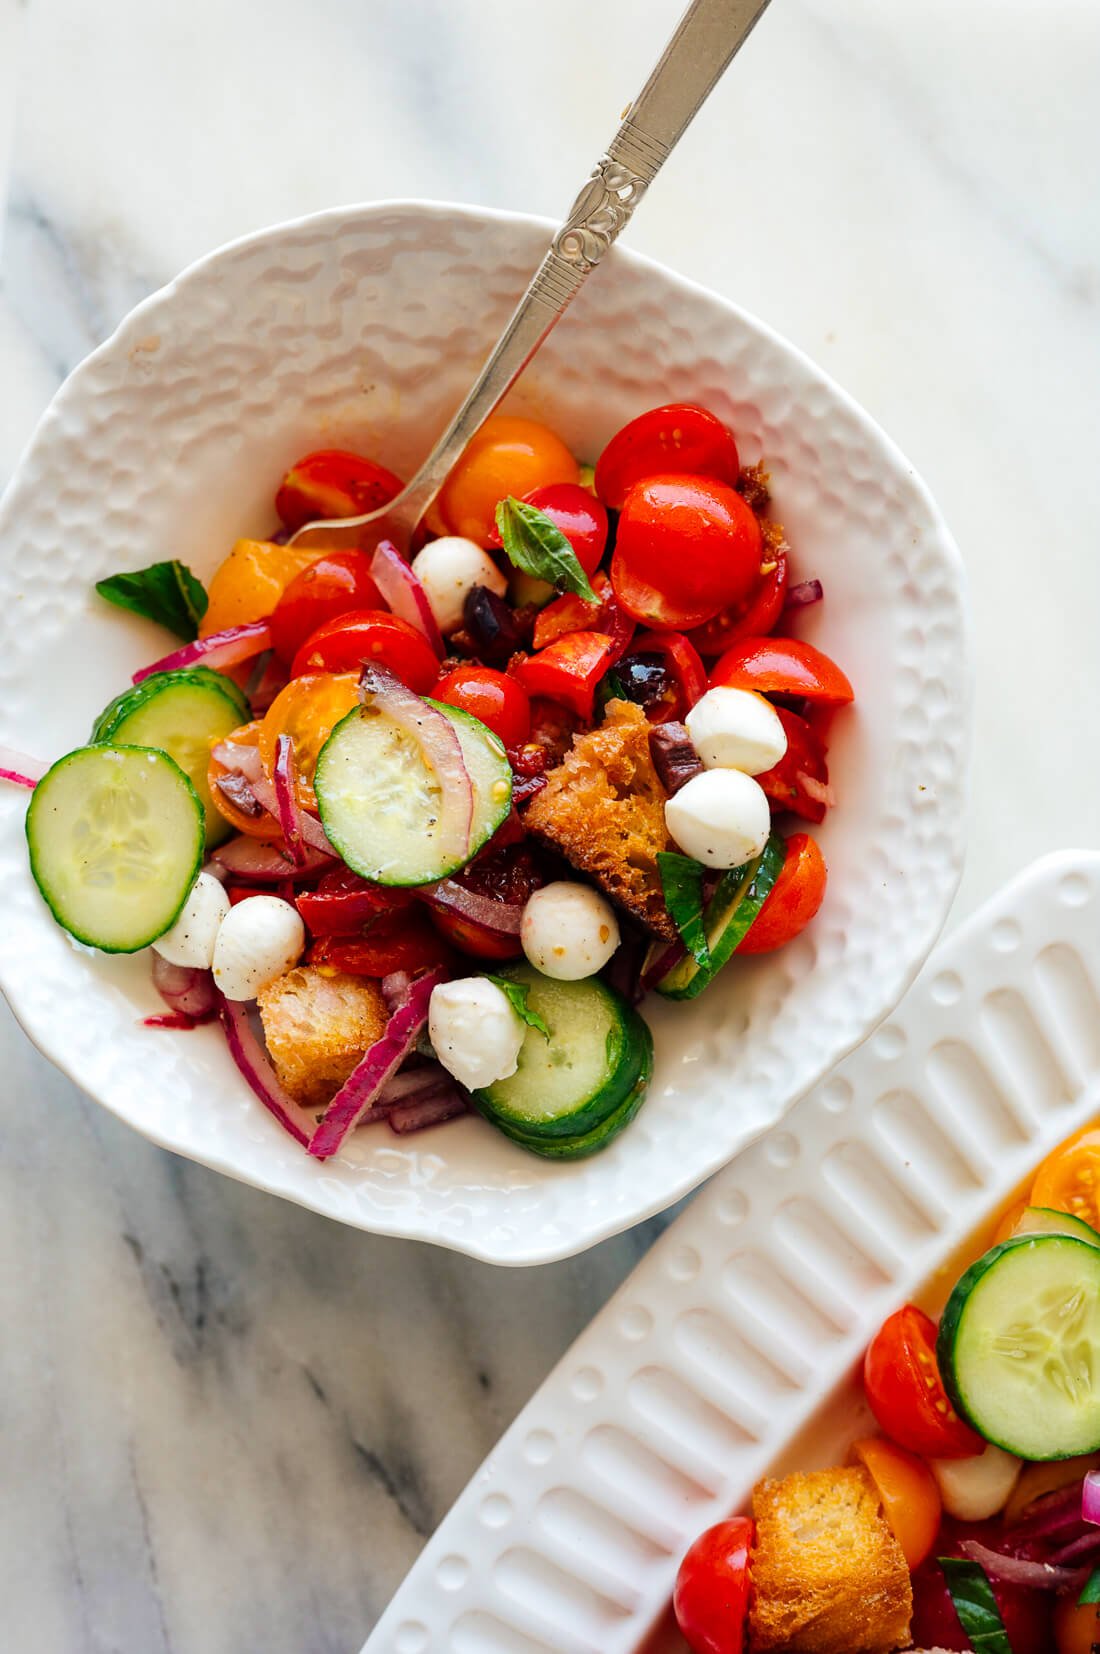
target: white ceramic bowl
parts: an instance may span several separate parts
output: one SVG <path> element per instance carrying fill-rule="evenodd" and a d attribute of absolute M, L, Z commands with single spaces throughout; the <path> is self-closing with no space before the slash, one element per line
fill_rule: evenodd
<path fill-rule="evenodd" d="M 501 1263 L 533 1263 L 572 1253 L 672 1203 L 769 1126 L 894 1007 L 940 931 L 961 871 L 970 690 L 960 558 L 926 488 L 872 420 L 794 348 L 728 303 L 628 251 L 614 251 L 529 369 L 509 405 L 550 421 L 587 460 L 626 419 L 663 400 L 688 399 L 705 404 L 735 429 L 744 461 L 766 460 L 799 577 L 821 576 L 827 596 L 799 628 L 838 658 L 856 686 L 858 707 L 838 717 L 829 762 L 839 801 L 821 834 L 831 873 L 827 903 L 807 935 L 774 959 L 739 963 L 692 1006 L 648 1005 L 658 1053 L 652 1094 L 636 1123 L 601 1156 L 564 1167 L 528 1156 L 476 1118 L 401 1141 L 384 1129 L 363 1131 L 335 1162 L 314 1163 L 265 1115 L 233 1068 L 216 1027 L 181 1035 L 143 1029 L 138 1018 L 156 1008 L 145 959 L 102 959 L 72 945 L 42 906 L 27 871 L 20 795 L 0 796 L 0 984 L 29 1036 L 80 1086 L 155 1142 L 363 1229 L 422 1237 Z M 346 444 L 408 475 L 458 400 L 545 247 L 549 225 L 524 217 L 425 203 L 388 203 L 320 214 L 243 240 L 214 253 L 140 306 L 70 378 L 47 411 L 0 509 L 0 741 L 49 758 L 86 740 L 92 717 L 138 666 L 171 646 L 162 632 L 106 607 L 92 591 L 95 578 L 177 555 L 208 576 L 236 536 L 271 531 L 271 497 L 283 468 L 310 446 Z"/>

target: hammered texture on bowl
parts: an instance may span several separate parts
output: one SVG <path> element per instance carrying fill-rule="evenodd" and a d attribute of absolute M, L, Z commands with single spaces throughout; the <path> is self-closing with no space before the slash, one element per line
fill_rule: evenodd
<path fill-rule="evenodd" d="M 708 993 L 687 1007 L 647 1003 L 658 1049 L 653 1093 L 635 1124 L 601 1156 L 567 1167 L 536 1160 L 473 1118 L 408 1140 L 365 1130 L 331 1164 L 312 1163 L 255 1103 L 211 1027 L 181 1037 L 141 1028 L 138 1018 L 155 1007 L 145 960 L 102 959 L 72 945 L 51 921 L 27 873 L 21 796 L 0 796 L 0 871 L 8 904 L 0 944 L 0 984 L 27 1033 L 85 1090 L 158 1143 L 356 1226 L 425 1238 L 503 1263 L 535 1263 L 571 1253 L 670 1204 L 768 1127 L 893 1008 L 939 933 L 961 872 L 970 697 L 968 644 L 959 555 L 924 485 L 871 419 L 795 349 L 726 302 L 624 250 L 614 250 L 529 369 L 508 406 L 549 420 L 587 460 L 626 419 L 663 400 L 698 400 L 733 426 L 745 462 L 765 460 L 798 578 L 821 577 L 827 598 L 799 622 L 799 631 L 841 661 L 858 698 L 834 723 L 829 765 L 839 802 L 819 835 L 831 871 L 827 901 L 809 933 L 776 958 L 734 964 Z M 102 605 L 91 588 L 102 575 L 178 555 L 208 577 L 237 535 L 271 532 L 271 495 L 285 466 L 309 446 L 352 446 L 409 475 L 467 386 L 545 247 L 549 226 L 524 218 L 417 202 L 330 212 L 252 237 L 210 256 L 139 307 L 63 387 L 43 419 L 0 510 L 0 599 L 7 647 L 0 653 L 0 741 L 50 758 L 86 740 L 92 717 L 141 664 L 171 647 L 162 632 Z"/>

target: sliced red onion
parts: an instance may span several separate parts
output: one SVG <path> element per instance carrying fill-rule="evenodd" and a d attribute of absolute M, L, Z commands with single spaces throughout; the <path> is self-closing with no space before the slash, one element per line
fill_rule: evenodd
<path fill-rule="evenodd" d="M 316 817 L 303 809 L 300 813 L 300 832 L 308 847 L 333 859 L 337 858 L 337 853 Z M 273 783 L 262 777 L 258 780 L 250 783 L 254 795 L 263 807 L 281 824 L 277 792 Z"/>
<path fill-rule="evenodd" d="M 131 680 L 136 685 L 154 673 L 171 671 L 199 664 L 216 669 L 221 669 L 249 659 L 271 647 L 270 628 L 266 620 L 229 628 L 194 641 L 136 672 Z"/>
<path fill-rule="evenodd" d="M 423 894 L 427 905 L 469 921 L 502 938 L 513 938 L 519 935 L 524 908 L 522 903 L 507 903 L 467 888 L 453 879 L 444 879 L 430 887 L 423 887 Z"/>
<path fill-rule="evenodd" d="M 48 770 L 49 764 L 5 746 L 0 746 L 0 779 L 31 790 Z"/>
<path fill-rule="evenodd" d="M 393 673 L 380 666 L 366 664 L 360 674 L 360 697 L 364 705 L 374 705 L 419 746 L 428 765 L 434 772 L 440 788 L 440 805 L 435 848 L 445 865 L 465 858 L 468 853 L 473 810 L 473 786 L 465 764 L 458 736 L 452 723 L 404 685 Z"/>
<path fill-rule="evenodd" d="M 408 563 L 391 541 L 381 540 L 373 554 L 370 567 L 370 575 L 392 612 L 409 623 L 424 637 L 438 657 L 443 658 L 445 645 L 423 586 Z"/>
<path fill-rule="evenodd" d="M 1087 1561 L 1091 1561 L 1100 1550 L 1100 1532 L 1087 1531 L 1082 1535 L 1054 1551 L 1046 1558 L 1051 1565 L 1060 1566 L 1080 1566 Z"/>
<path fill-rule="evenodd" d="M 822 583 L 817 579 L 812 579 L 790 587 L 787 592 L 784 607 L 788 608 L 809 606 L 821 601 L 824 595 Z"/>
<path fill-rule="evenodd" d="M 285 844 L 296 868 L 300 870 L 306 862 L 306 848 L 303 826 L 303 813 L 297 799 L 297 768 L 292 737 L 282 732 L 277 738 L 274 768 L 274 788 L 278 820 Z"/>
<path fill-rule="evenodd" d="M 799 771 L 796 778 L 802 789 L 808 798 L 828 808 L 835 806 L 836 802 L 836 794 L 830 785 L 815 778 L 804 771 Z"/>
<path fill-rule="evenodd" d="M 306 1147 L 316 1127 L 316 1117 L 296 1102 L 282 1086 L 267 1054 L 253 1029 L 244 1003 L 221 998 L 219 1010 L 229 1049 L 239 1070 L 260 1101 L 296 1141 Z"/>
<path fill-rule="evenodd" d="M 300 879 L 317 874 L 333 866 L 333 857 L 307 846 L 303 865 L 297 869 L 288 854 L 278 845 L 240 834 L 214 850 L 210 859 L 226 872 L 242 880 L 258 883 L 278 883 L 289 878 Z"/>
<path fill-rule="evenodd" d="M 652 944 L 640 977 L 640 985 L 643 992 L 649 991 L 685 956 L 686 950 L 681 940 L 667 942 L 656 941 Z"/>
<path fill-rule="evenodd" d="M 1081 1515 L 1083 1520 L 1091 1524 L 1100 1524 L 1100 1472 L 1090 1471 L 1084 1476 L 1081 1493 Z"/>
<path fill-rule="evenodd" d="M 188 1031 L 214 1020 L 217 1014 L 217 1010 L 212 1008 L 209 1012 L 197 1017 L 190 1016 L 183 1012 L 172 1012 L 148 1016 L 142 1019 L 142 1025 L 147 1027 L 179 1031 Z"/>
<path fill-rule="evenodd" d="M 533 776 L 515 777 L 513 781 L 512 798 L 513 808 L 528 801 L 547 786 L 547 778 L 545 773 Z"/>
<path fill-rule="evenodd" d="M 1011 1524 L 1010 1532 L 1014 1544 L 1025 1544 L 1035 1540 L 1064 1541 L 1079 1534 L 1082 1524 L 1083 1483 L 1079 1479 L 1065 1487 L 1037 1496 L 1024 1507 L 1019 1520 Z"/>
<path fill-rule="evenodd" d="M 404 1001 L 391 1015 L 384 1033 L 369 1049 L 329 1105 L 321 1122 L 308 1142 L 309 1153 L 323 1160 L 337 1152 L 362 1115 L 377 1102 L 379 1094 L 406 1058 L 427 1021 L 431 993 L 436 985 L 445 979 L 444 971 L 436 970 L 422 975 L 411 983 Z"/>
<path fill-rule="evenodd" d="M 1059 1590 L 1070 1586 L 1078 1576 L 1078 1571 L 1041 1562 L 1008 1556 L 972 1540 L 963 1540 L 960 1547 L 971 1560 L 978 1563 L 991 1579 L 1043 1590 Z"/>
<path fill-rule="evenodd" d="M 404 1003 L 413 980 L 412 975 L 406 971 L 395 971 L 382 978 L 380 982 L 380 990 L 387 1009 L 391 1014 Z"/>
<path fill-rule="evenodd" d="M 227 770 L 239 773 L 252 783 L 264 779 L 262 760 L 258 746 L 254 744 L 239 744 L 226 739 L 212 749 L 213 758 Z"/>
<path fill-rule="evenodd" d="M 388 1122 L 392 1130 L 399 1135 L 405 1135 L 434 1126 L 469 1112 L 468 1100 L 455 1083 L 439 1088 L 431 1095 L 392 1107 L 388 1113 Z"/>
<path fill-rule="evenodd" d="M 451 1077 L 437 1061 L 419 1061 L 416 1066 L 405 1066 L 390 1079 L 381 1090 L 375 1106 L 387 1109 L 421 1096 L 438 1091 L 444 1086 L 452 1083 Z"/>
<path fill-rule="evenodd" d="M 152 953 L 151 975 L 154 986 L 170 1010 L 193 1019 L 204 1017 L 216 1011 L 218 998 L 211 973 L 207 970 L 177 966 L 168 962 L 153 948 Z"/>

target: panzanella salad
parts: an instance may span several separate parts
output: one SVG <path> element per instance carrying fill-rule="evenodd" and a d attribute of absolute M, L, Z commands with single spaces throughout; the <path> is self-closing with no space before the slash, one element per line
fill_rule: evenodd
<path fill-rule="evenodd" d="M 408 560 L 388 541 L 351 550 L 287 543 L 301 525 L 381 508 L 401 490 L 401 479 L 370 460 L 334 449 L 308 454 L 285 475 L 274 502 L 282 527 L 267 540 L 239 540 L 205 588 L 174 560 L 99 582 L 102 597 L 174 630 L 181 646 L 144 669 L 95 719 L 88 744 L 48 768 L 0 753 L 7 779 L 33 786 L 26 823 L 32 873 L 57 922 L 81 942 L 111 953 L 150 948 L 152 978 L 167 1007 L 152 1023 L 180 1030 L 220 1017 L 232 1055 L 260 1100 L 309 1153 L 324 1159 L 368 1121 L 405 1133 L 475 1110 L 518 1145 L 543 1156 L 572 1159 L 602 1149 L 639 1111 L 652 1069 L 652 1039 L 637 1006 L 648 991 L 679 1000 L 701 994 L 733 957 L 782 947 L 814 917 L 825 893 L 826 863 L 809 832 L 831 804 L 826 757 L 827 720 L 854 696 L 844 672 L 817 649 L 786 634 L 792 617 L 823 594 L 816 580 L 792 586 L 784 532 L 770 517 L 763 467 L 741 468 L 734 436 L 704 408 L 673 404 L 633 419 L 586 469 L 545 425 L 508 415 L 488 420 L 448 479 Z"/>

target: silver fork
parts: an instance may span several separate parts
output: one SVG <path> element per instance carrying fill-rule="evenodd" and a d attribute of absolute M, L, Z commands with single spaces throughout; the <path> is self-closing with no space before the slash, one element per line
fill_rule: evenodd
<path fill-rule="evenodd" d="M 418 471 L 397 497 L 381 509 L 361 516 L 310 522 L 297 531 L 290 543 L 357 544 L 387 538 L 407 552 L 415 529 L 468 442 L 499 403 L 631 217 L 642 196 L 769 3 L 765 0 L 693 0 L 637 99 L 630 106 L 619 129 L 581 191 L 471 389 Z"/>

